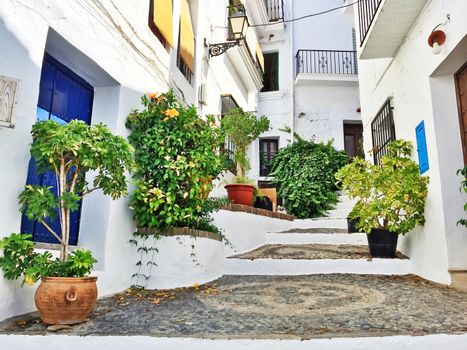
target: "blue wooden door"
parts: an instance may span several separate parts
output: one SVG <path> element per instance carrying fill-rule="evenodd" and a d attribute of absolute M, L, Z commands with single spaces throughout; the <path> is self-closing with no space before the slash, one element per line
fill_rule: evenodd
<path fill-rule="evenodd" d="M 49 55 L 45 54 L 41 75 L 39 97 L 37 109 L 37 121 L 48 120 L 53 120 L 65 125 L 73 119 L 78 119 L 90 124 L 91 119 L 93 96 L 93 87 L 75 73 Z M 35 221 L 30 220 L 23 215 L 21 226 L 21 233 L 31 233 L 35 242 L 58 243 L 55 237 L 51 235 L 43 225 Z M 36 171 L 35 161 L 32 157 L 29 164 L 27 180 L 27 184 L 32 184 L 43 185 L 52 187 L 54 193 L 57 194 L 56 187 L 56 176 L 51 172 L 39 175 Z M 70 220 L 70 245 L 76 245 L 78 241 L 78 237 L 81 208 L 81 202 L 79 209 L 71 213 Z M 58 211 L 55 219 L 47 220 L 47 223 L 53 228 L 55 232 L 61 233 Z"/>

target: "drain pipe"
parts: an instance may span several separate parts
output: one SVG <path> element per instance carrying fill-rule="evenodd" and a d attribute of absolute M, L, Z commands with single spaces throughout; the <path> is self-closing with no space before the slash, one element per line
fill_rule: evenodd
<path fill-rule="evenodd" d="M 293 37 L 294 29 L 294 25 L 291 21 L 289 31 L 290 53 L 290 70 L 291 74 L 290 85 L 289 90 L 290 88 L 290 115 L 291 119 L 290 123 L 291 127 L 291 142 L 294 143 L 295 125 L 294 121 L 295 111 L 295 67 L 294 44 L 294 35 Z M 288 1 L 289 7 L 289 18 L 293 18 L 293 0 Z"/>

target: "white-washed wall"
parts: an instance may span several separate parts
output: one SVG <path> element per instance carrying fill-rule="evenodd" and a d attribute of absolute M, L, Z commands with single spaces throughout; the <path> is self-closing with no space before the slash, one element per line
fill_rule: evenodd
<path fill-rule="evenodd" d="M 467 45 L 465 38 L 467 31 L 467 2 L 460 0 L 446 1 L 434 0 L 429 2 L 392 59 L 361 60 L 359 64 L 360 70 L 360 94 L 362 105 L 362 117 L 364 125 L 365 149 L 370 150 L 372 146 L 370 123 L 387 98 L 391 98 L 396 126 L 396 137 L 416 142 L 415 135 L 415 127 L 424 119 L 430 167 L 426 174 L 430 177 L 429 192 L 425 212 L 427 220 L 425 227 L 419 227 L 402 238 L 402 249 L 413 261 L 419 274 L 427 278 L 444 283 L 450 283 L 448 268 L 465 268 L 467 264 L 467 233 L 464 227 L 456 226 L 456 221 L 464 215 L 462 207 L 466 200 L 466 196 L 459 193 L 460 178 L 455 175 L 456 170 L 463 166 L 456 96 L 454 86 L 454 74 L 467 60 Z M 441 54 L 433 55 L 427 43 L 427 39 L 434 26 L 445 21 L 447 14 L 451 14 L 451 21 L 445 29 L 447 38 Z M 417 161 L 416 150 L 412 158 Z"/>

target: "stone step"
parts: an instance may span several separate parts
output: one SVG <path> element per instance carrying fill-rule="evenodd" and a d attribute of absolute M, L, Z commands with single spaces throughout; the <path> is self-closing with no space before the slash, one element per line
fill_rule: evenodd
<path fill-rule="evenodd" d="M 437 350 L 441 349 L 458 350 L 465 350 L 467 342 L 467 334 L 438 334 L 418 336 L 407 335 L 401 336 L 345 337 L 335 337 L 327 339 L 298 339 L 292 336 L 277 339 L 273 338 L 269 339 L 245 339 L 241 336 L 228 335 L 232 339 L 222 339 L 216 338 L 208 339 L 189 334 L 185 336 L 171 337 L 117 335 L 101 336 L 89 335 L 85 337 L 79 336 L 68 336 L 53 334 L 48 336 L 36 335 L 25 336 L 19 335 L 0 335 L 0 343 L 7 349 L 23 350 L 52 349 L 89 350 L 101 349 L 105 350 L 110 349 L 115 350 L 138 349 L 209 350 L 237 350 L 241 349 L 256 350 L 308 350 L 312 349 L 327 350 L 364 350 L 387 349 L 410 350 Z"/>
<path fill-rule="evenodd" d="M 347 233 L 331 233 L 327 232 L 321 233 L 310 233 L 309 231 L 315 229 L 308 229 L 310 230 L 273 233 L 266 234 L 266 244 L 354 244 L 363 245 L 367 244 L 367 238 L 365 233 L 355 233 L 351 234 Z M 322 229 L 318 231 L 326 231 Z"/>
<path fill-rule="evenodd" d="M 331 273 L 354 274 L 381 275 L 405 275 L 414 273 L 414 269 L 410 260 L 400 259 L 373 259 L 369 260 L 365 259 L 323 259 L 309 260 L 287 259 L 262 259 L 252 260 L 232 258 L 225 260 L 223 268 L 224 274 L 253 275 L 290 275 L 331 274 Z"/>
<path fill-rule="evenodd" d="M 396 259 L 372 259 L 367 245 L 343 244 L 267 244 L 250 251 L 237 254 L 229 257 L 224 264 L 224 274 L 271 275 L 286 275 L 343 273 L 366 274 L 380 274 L 387 275 L 412 273 L 413 269 L 411 262 L 399 252 Z"/>
<path fill-rule="evenodd" d="M 89 321 L 55 333 L 46 332 L 46 325 L 36 323 L 37 317 L 29 315 L 21 317 L 22 323 L 11 320 L 0 324 L 0 343 L 4 349 L 32 350 L 45 348 L 78 350 L 99 349 L 137 349 L 226 350 L 248 349 L 257 350 L 302 350 L 309 349 L 332 350 L 373 350 L 377 349 L 426 350 L 444 349 L 465 350 L 467 342 L 467 294 L 431 283 L 414 276 L 382 276 L 330 274 L 301 276 L 249 276 L 229 275 L 203 286 L 167 291 L 155 291 L 127 293 L 99 300 Z"/>
<path fill-rule="evenodd" d="M 343 217 L 339 218 L 321 217 L 323 218 L 305 219 L 296 219 L 293 221 L 291 223 L 290 229 L 300 229 L 321 228 L 330 228 L 347 229 L 347 219 Z"/>

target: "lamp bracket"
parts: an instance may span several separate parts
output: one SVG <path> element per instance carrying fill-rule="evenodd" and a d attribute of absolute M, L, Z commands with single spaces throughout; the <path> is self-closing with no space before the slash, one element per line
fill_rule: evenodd
<path fill-rule="evenodd" d="M 240 41 L 231 41 L 233 42 L 228 42 L 211 44 L 209 47 L 209 53 L 210 57 L 218 56 L 224 53 L 229 49 L 233 47 L 238 46 L 240 45 Z"/>

